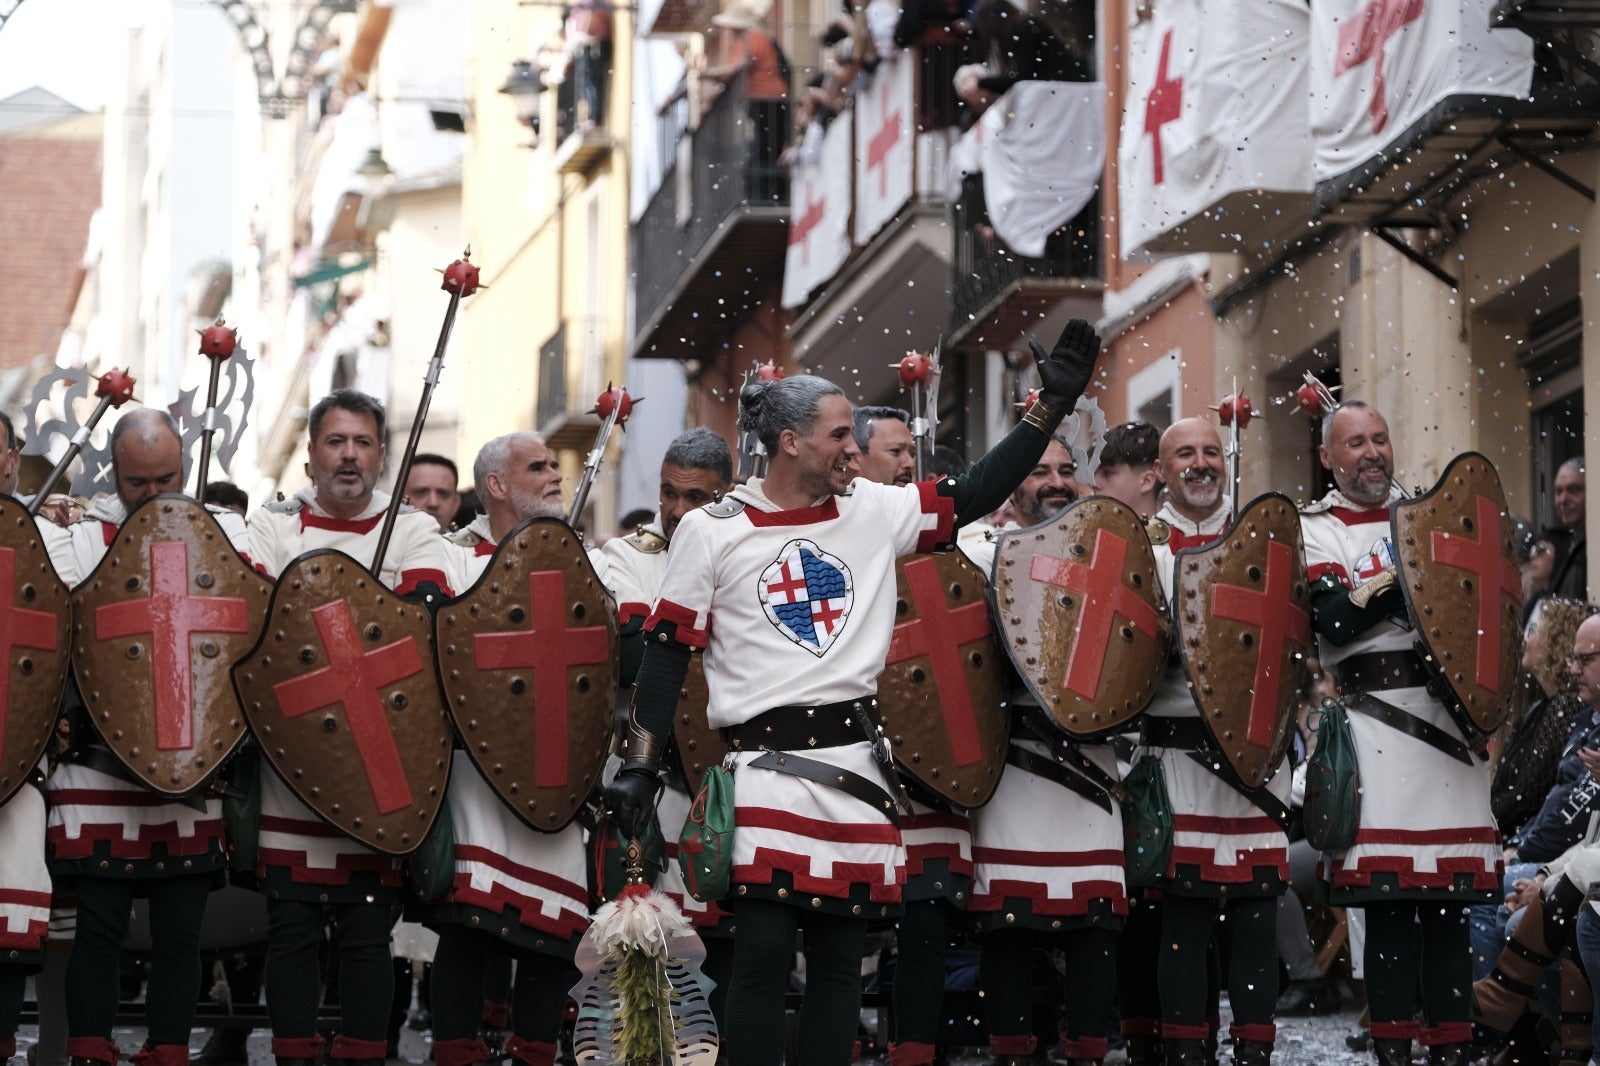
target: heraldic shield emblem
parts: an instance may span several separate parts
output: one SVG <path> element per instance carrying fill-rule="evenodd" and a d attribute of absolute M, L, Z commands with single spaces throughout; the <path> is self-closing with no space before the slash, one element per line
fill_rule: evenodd
<path fill-rule="evenodd" d="M 10 798 L 30 777 L 53 734 L 67 678 L 72 596 L 55 572 L 34 520 L 17 500 L 0 493 L 0 594 L 5 595 L 0 615 L 0 637 L 4 650 L 4 672 L 0 674 L 0 770 L 0 805 Z"/>
<path fill-rule="evenodd" d="M 1397 575 L 1413 623 L 1471 725 L 1488 735 L 1504 722 L 1517 674 L 1521 651 L 1522 582 L 1512 549 L 1512 529 L 1498 472 L 1486 457 L 1469 451 L 1452 461 L 1431 491 L 1421 497 L 1397 502 L 1392 509 L 1393 542 L 1396 547 Z"/>
<path fill-rule="evenodd" d="M 232 674 L 249 722 L 268 761 L 299 799 L 332 825 L 376 851 L 399 856 L 417 849 L 438 815 L 448 780 L 452 740 L 435 673 L 431 626 L 426 607 L 398 597 L 361 564 L 341 552 L 320 549 L 298 557 L 282 572 L 273 591 L 262 640 L 235 666 Z"/>
<path fill-rule="evenodd" d="M 702 654 L 696 653 L 691 657 L 688 671 L 680 693 L 673 733 L 679 759 L 691 792 L 697 791 L 706 770 L 721 762 L 731 748 L 721 730 L 711 727 L 708 720 L 709 694 Z"/>
<path fill-rule="evenodd" d="M 436 621 L 438 664 L 449 711 L 473 764 L 510 809 L 530 828 L 554 833 L 569 824 L 595 787 L 608 752 L 619 667 L 620 640 L 613 607 L 586 554 L 580 536 L 558 518 L 537 518 L 518 527 L 504 539 L 472 590 L 440 609 Z"/>
<path fill-rule="evenodd" d="M 1011 725 L 1010 674 L 997 647 L 987 597 L 987 582 L 981 572 L 959 552 L 903 557 L 896 566 L 896 621 L 885 668 L 879 679 L 879 713 L 894 756 L 901 769 L 931 791 L 961 808 L 979 808 L 991 798 L 1004 766 Z"/>
<path fill-rule="evenodd" d="M 93 572 L 74 590 L 73 666 L 81 698 L 101 739 L 131 773 L 156 792 L 180 796 L 199 789 L 245 739 L 245 721 L 230 679 L 230 667 L 260 637 L 272 584 L 240 556 L 215 518 L 197 500 L 165 493 L 144 502 L 129 515 Z"/>
<path fill-rule="evenodd" d="M 1154 696 L 1166 668 L 1169 644 L 1164 601 L 1149 537 L 1134 510 L 1109 497 L 1091 496 L 1075 502 L 1055 517 L 1036 526 L 1002 534 L 997 547 L 994 594 L 1003 644 L 1030 692 L 1051 721 L 1070 736 L 1089 739 L 1119 728 L 1142 712 Z"/>
<path fill-rule="evenodd" d="M 1278 769 L 1288 748 L 1301 697 L 1310 680 L 1308 657 L 1313 653 L 1309 585 L 1306 577 L 1298 512 L 1294 503 L 1282 494 L 1268 493 L 1251 502 L 1221 539 L 1209 545 L 1179 551 L 1175 557 L 1174 609 L 1179 651 L 1200 716 L 1229 768 L 1248 789 L 1263 786 Z"/>

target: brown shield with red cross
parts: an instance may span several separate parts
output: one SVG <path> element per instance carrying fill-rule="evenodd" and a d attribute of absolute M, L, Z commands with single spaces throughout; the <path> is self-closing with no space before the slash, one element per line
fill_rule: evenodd
<path fill-rule="evenodd" d="M 249 722 L 268 761 L 292 791 L 318 815 L 357 841 L 389 855 L 405 855 L 421 844 L 444 802 L 453 740 L 434 668 L 431 625 L 426 607 L 398 597 L 363 565 L 341 552 L 319 549 L 296 558 L 281 574 L 274 589 L 262 638 L 235 666 L 232 674 Z"/>
<path fill-rule="evenodd" d="M 589 562 L 580 536 L 558 518 L 535 518 L 506 535 L 474 588 L 439 610 L 436 621 L 438 665 L 449 710 L 474 765 L 516 816 L 534 830 L 554 832 L 568 825 L 595 788 L 608 751 L 619 668 L 619 634 L 608 593 Z"/>
<path fill-rule="evenodd" d="M 1079 500 L 1048 521 L 1030 528 L 1005 532 L 998 542 L 994 581 L 996 606 L 1003 643 L 1025 684 L 1050 720 L 1072 737 L 1095 737 L 1124 726 L 1148 705 L 1166 668 L 1169 644 L 1168 623 L 1151 545 L 1142 522 L 1131 508 L 1109 497 L 1092 496 Z"/>
<path fill-rule="evenodd" d="M 1392 509 L 1393 541 L 1396 548 L 1397 574 L 1413 624 L 1454 695 L 1452 710 L 1485 735 L 1498 729 L 1507 714 L 1521 656 L 1522 587 L 1501 480 L 1494 465 L 1481 454 L 1470 452 L 1453 459 L 1431 491 L 1421 497 L 1397 502 Z"/>
<path fill-rule="evenodd" d="M 53 734 L 67 677 L 71 616 L 71 596 L 52 565 L 35 521 L 14 498 L 0 493 L 0 617 L 0 716 L 0 805 L 28 781 Z"/>
<path fill-rule="evenodd" d="M 879 708 L 883 728 L 900 769 L 933 792 L 963 808 L 978 808 L 991 798 L 1004 764 L 1010 730 L 1009 673 L 996 646 L 984 575 L 958 552 L 902 558 L 896 568 L 896 622 L 886 664 L 879 681 Z"/>
<path fill-rule="evenodd" d="M 697 791 L 706 770 L 722 761 L 730 749 L 723 732 L 710 726 L 708 719 L 709 693 L 701 654 L 696 653 L 691 658 L 688 672 L 681 690 L 674 726 L 674 741 L 691 792 Z"/>
<path fill-rule="evenodd" d="M 1306 577 L 1298 512 L 1294 503 L 1282 494 L 1268 493 L 1251 502 L 1222 537 L 1209 545 L 1182 550 L 1175 555 L 1174 608 L 1177 642 L 1190 687 L 1204 723 L 1231 770 L 1250 789 L 1264 785 L 1278 769 L 1287 750 L 1303 693 L 1310 682 L 1309 659 L 1313 652 L 1309 584 Z"/>
<path fill-rule="evenodd" d="M 125 520 L 92 573 L 75 589 L 72 661 L 79 692 L 97 733 L 127 769 L 155 792 L 182 796 L 202 786 L 245 738 L 247 726 L 230 679 L 230 666 L 260 638 L 272 584 L 238 554 L 218 521 L 202 504 L 186 496 L 165 493 L 144 502 Z"/>

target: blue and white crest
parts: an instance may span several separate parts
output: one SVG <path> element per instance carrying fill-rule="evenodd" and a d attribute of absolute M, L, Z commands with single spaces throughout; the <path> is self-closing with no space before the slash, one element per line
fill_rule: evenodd
<path fill-rule="evenodd" d="M 848 565 L 809 540 L 794 540 L 785 544 L 776 560 L 763 571 L 758 583 L 758 596 L 768 618 L 788 639 L 820 658 L 843 630 L 853 605 L 853 581 Z"/>

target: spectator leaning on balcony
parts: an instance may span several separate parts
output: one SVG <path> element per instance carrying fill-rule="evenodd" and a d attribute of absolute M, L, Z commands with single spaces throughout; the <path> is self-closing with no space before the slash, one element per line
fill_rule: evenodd
<path fill-rule="evenodd" d="M 719 32 L 714 64 L 700 75 L 708 84 L 708 98 L 712 99 L 738 75 L 743 74 L 746 106 L 754 131 L 752 162 L 761 167 L 775 167 L 780 152 L 788 140 L 788 100 L 790 92 L 790 66 L 777 40 L 764 30 L 765 9 L 748 0 L 729 0 L 726 8 L 711 20 Z"/>
<path fill-rule="evenodd" d="M 577 0 L 565 9 L 563 31 L 567 49 L 572 59 L 572 71 L 575 81 L 576 99 L 586 105 L 576 121 L 579 130 L 605 125 L 606 88 L 610 72 L 612 45 L 612 27 L 611 4 L 606 0 Z"/>
<path fill-rule="evenodd" d="M 974 60 L 985 63 L 998 73 L 984 79 L 982 87 L 1001 95 L 1017 81 L 1028 80 L 1079 82 L 1092 80 L 1093 57 L 1079 47 L 1083 42 L 1066 42 L 1038 18 L 1022 11 L 1008 0 L 986 0 L 978 8 L 974 17 L 971 49 Z"/>

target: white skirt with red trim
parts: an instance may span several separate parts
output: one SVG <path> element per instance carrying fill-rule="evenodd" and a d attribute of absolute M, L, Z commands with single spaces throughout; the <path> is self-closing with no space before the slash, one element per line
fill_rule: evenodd
<path fill-rule="evenodd" d="M 674 901 L 697 929 L 715 929 L 732 920 L 732 914 L 717 903 L 701 903 L 688 893 L 678 860 L 680 836 L 692 804 L 692 797 L 669 784 L 662 791 L 657 809 L 659 822 L 664 841 L 666 863 L 661 875 L 657 878 L 655 888 Z"/>
<path fill-rule="evenodd" d="M 1463 891 L 1483 893 L 1486 901 L 1498 900 L 1503 852 L 1490 807 L 1490 775 L 1486 764 L 1476 760 L 1470 765 L 1361 713 L 1350 713 L 1349 718 L 1360 770 L 1361 798 L 1359 827 L 1355 845 L 1346 852 L 1324 854 L 1321 872 L 1336 897 L 1349 903 L 1367 895 L 1388 900 L 1436 894 L 1459 898 Z M 1447 710 L 1421 688 L 1383 692 L 1382 699 L 1454 736 L 1462 735 Z"/>
<path fill-rule="evenodd" d="M 929 806 L 912 798 L 912 815 L 901 817 L 901 834 L 906 853 L 906 874 L 905 897 L 907 901 L 926 899 L 947 899 L 959 906 L 963 903 L 969 890 L 974 868 L 972 852 L 972 819 L 968 814 Z"/>
<path fill-rule="evenodd" d="M 46 941 L 51 905 L 52 881 L 46 861 L 46 811 L 44 797 L 36 787 L 25 785 L 0 808 L 0 953 L 32 953 L 40 950 Z"/>
<path fill-rule="evenodd" d="M 75 763 L 60 763 L 48 779 L 49 808 L 48 835 L 51 859 L 57 863 L 105 862 L 123 860 L 106 867 L 107 874 L 124 873 L 128 864 L 139 864 L 157 857 L 193 860 L 203 856 L 221 857 L 224 831 L 220 797 L 205 797 L 202 810 L 177 802 L 130 781 Z M 87 866 L 83 872 L 97 872 Z"/>
<path fill-rule="evenodd" d="M 1019 913 L 1033 919 L 1029 925 L 1062 928 L 1088 916 L 1126 915 L 1128 907 L 1124 870 L 1123 830 L 1120 807 L 1112 799 L 1110 812 L 1054 782 L 1008 764 L 989 803 L 972 812 L 974 879 L 966 909 L 981 914 L 1011 913 L 1014 925 Z M 1107 745 L 1087 744 L 1081 750 L 1113 779 L 1118 776 L 1115 754 Z M 1048 758 L 1044 745 L 1035 741 L 1014 739 L 1010 742 Z"/>
<path fill-rule="evenodd" d="M 359 898 L 347 898 L 336 889 L 355 887 L 361 900 L 371 887 L 384 887 L 398 891 L 404 882 L 400 861 L 361 845 L 322 819 L 301 802 L 273 772 L 263 767 L 261 787 L 262 793 L 257 876 L 272 879 L 268 891 L 285 898 L 294 897 L 324 902 L 354 902 Z"/>
<path fill-rule="evenodd" d="M 842 901 L 857 900 L 845 911 L 871 918 L 900 903 L 905 875 L 905 852 L 899 829 L 885 815 L 843 791 L 788 774 L 749 766 L 760 752 L 741 752 L 735 760 L 734 789 L 736 804 L 732 878 L 736 897 L 747 894 L 778 898 L 808 908 L 838 910 Z M 805 751 L 804 757 L 846 769 L 887 790 L 889 786 L 868 744 L 864 742 Z"/>
<path fill-rule="evenodd" d="M 1145 749 L 1159 758 L 1173 814 L 1173 844 L 1165 878 L 1160 887 L 1166 893 L 1215 895 L 1221 890 L 1234 894 L 1279 894 L 1289 878 L 1286 831 L 1231 784 L 1195 760 L 1187 750 L 1168 748 Z M 1288 801 L 1291 773 L 1286 759 L 1266 788 L 1283 803 Z"/>

